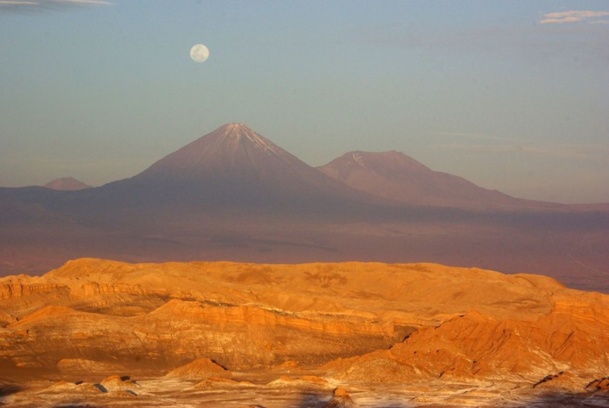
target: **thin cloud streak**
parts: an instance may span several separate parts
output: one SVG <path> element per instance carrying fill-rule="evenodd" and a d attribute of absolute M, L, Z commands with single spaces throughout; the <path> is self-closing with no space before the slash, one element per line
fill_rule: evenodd
<path fill-rule="evenodd" d="M 26 11 L 43 10 L 65 8 L 72 7 L 105 6 L 112 5 L 111 1 L 101 0 L 40 0 L 36 1 L 30 0 L 0 0 L 0 12 L 5 11 Z"/>
<path fill-rule="evenodd" d="M 537 23 L 542 24 L 563 24 L 576 23 L 591 19 L 609 17 L 609 11 L 572 10 L 571 10 L 569 11 L 548 13 L 544 14 L 542 19 Z M 594 24 L 605 23 L 609 22 L 608 20 L 595 20 L 588 23 Z"/>

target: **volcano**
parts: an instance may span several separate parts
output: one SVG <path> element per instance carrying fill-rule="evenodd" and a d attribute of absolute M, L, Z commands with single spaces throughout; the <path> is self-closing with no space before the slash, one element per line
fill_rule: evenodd
<path fill-rule="evenodd" d="M 300 211 L 311 209 L 318 211 L 355 203 L 368 204 L 379 200 L 352 189 L 313 168 L 243 124 L 230 122 L 163 158 L 138 175 L 104 186 L 104 192 L 113 196 L 130 197 L 130 201 L 150 207 L 157 206 L 161 208 L 180 206 L 194 210 L 199 209 L 260 208 L 278 211 L 293 209 Z"/>
<path fill-rule="evenodd" d="M 485 189 L 463 178 L 446 173 L 435 171 L 403 153 L 394 151 L 382 152 L 372 152 L 352 151 L 317 169 L 354 189 L 377 196 L 409 204 L 430 206 L 475 209 L 523 209 L 561 207 L 555 204 L 515 198 L 496 190 Z"/>

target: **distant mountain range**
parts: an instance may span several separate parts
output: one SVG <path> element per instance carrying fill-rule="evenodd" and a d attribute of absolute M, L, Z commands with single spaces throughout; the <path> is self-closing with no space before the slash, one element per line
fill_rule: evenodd
<path fill-rule="evenodd" d="M 520 199 L 482 188 L 462 178 L 434 171 L 402 153 L 394 152 L 375 153 L 351 152 L 319 168 L 313 168 L 244 125 L 234 123 L 223 126 L 158 161 L 140 174 L 99 187 L 68 191 L 40 187 L 0 188 L 0 274 L 40 273 L 76 257 L 101 257 L 128 261 L 219 260 L 270 262 L 342 261 L 347 260 L 398 262 L 428 261 L 463 266 L 476 266 L 508 272 L 526 272 L 548 274 L 572 286 L 609 291 L 609 205 L 565 205 Z"/>

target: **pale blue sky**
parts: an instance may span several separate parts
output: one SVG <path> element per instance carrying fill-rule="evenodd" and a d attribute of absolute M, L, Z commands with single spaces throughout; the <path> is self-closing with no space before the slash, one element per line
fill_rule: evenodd
<path fill-rule="evenodd" d="M 480 185 L 520 197 L 563 202 L 609 202 L 609 1 L 312 1 L 205 1 L 183 0 L 36 1 L 0 0 L 0 187 L 43 184 L 57 177 L 72 176 L 95 186 L 137 174 L 158 159 L 227 122 L 243 122 L 308 163 L 319 166 L 350 150 L 400 150 L 434 169 L 462 176 Z M 210 50 L 210 58 L 200 65 L 189 59 L 189 48 L 203 42 Z"/>

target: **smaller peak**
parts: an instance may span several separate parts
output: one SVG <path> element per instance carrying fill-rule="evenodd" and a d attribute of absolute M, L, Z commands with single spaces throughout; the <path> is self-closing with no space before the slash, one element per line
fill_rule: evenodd
<path fill-rule="evenodd" d="M 72 177 L 62 177 L 64 178 L 59 178 L 46 183 L 43 187 L 56 190 L 62 190 L 66 191 L 71 190 L 80 190 L 89 188 L 93 187 L 83 182 Z"/>

